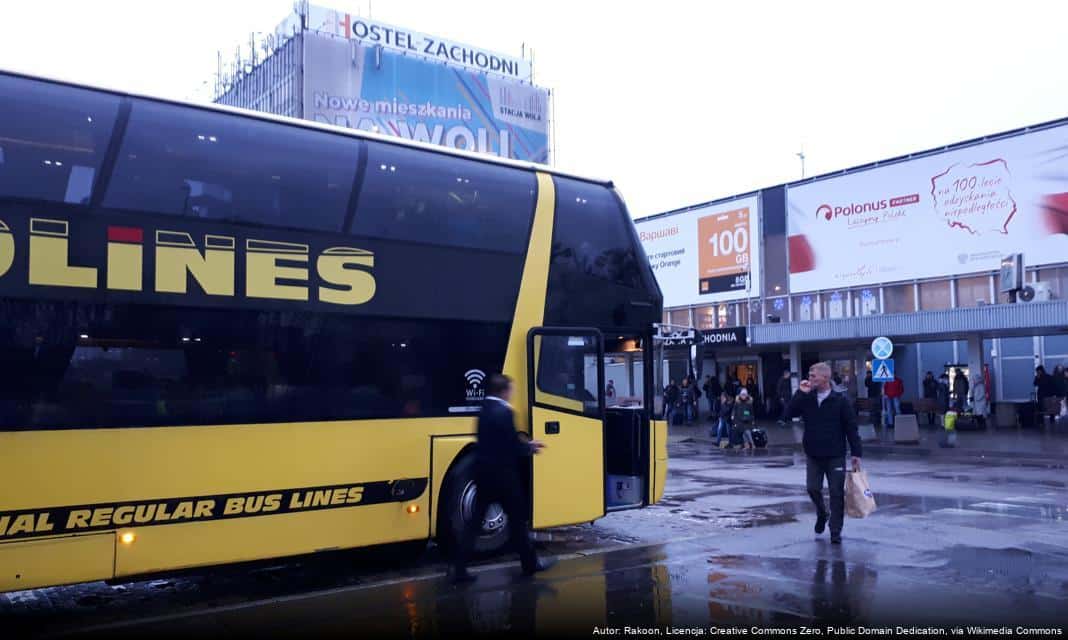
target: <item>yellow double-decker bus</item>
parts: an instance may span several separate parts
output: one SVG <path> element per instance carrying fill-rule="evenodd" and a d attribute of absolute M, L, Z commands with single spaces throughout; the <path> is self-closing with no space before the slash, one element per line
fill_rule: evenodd
<path fill-rule="evenodd" d="M 192 105 L 3 72 L 0 83 L 0 591 L 105 579 L 118 580 L 180 569 L 411 540 L 451 540 L 474 505 L 471 454 L 484 377 L 499 370 L 516 379 L 516 428 L 548 445 L 529 470 L 531 522 L 535 529 L 592 521 L 616 509 L 641 508 L 660 499 L 666 475 L 666 425 L 657 414 L 652 342 L 663 301 L 625 207 L 612 185 L 532 165 L 487 158 L 345 129 L 220 107 Z M 506 542 L 508 525 L 499 509 L 489 510 L 478 548 L 491 551 Z"/>

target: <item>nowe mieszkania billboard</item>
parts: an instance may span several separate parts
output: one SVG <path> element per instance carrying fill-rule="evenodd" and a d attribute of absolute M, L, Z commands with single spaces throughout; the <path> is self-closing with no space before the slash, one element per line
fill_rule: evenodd
<path fill-rule="evenodd" d="M 376 132 L 427 143 L 540 163 L 549 163 L 549 131 L 548 90 L 529 84 L 530 62 L 338 11 L 304 4 L 307 20 L 304 45 L 303 117 L 315 121 Z M 299 15 L 279 26 L 282 32 L 299 30 Z"/>

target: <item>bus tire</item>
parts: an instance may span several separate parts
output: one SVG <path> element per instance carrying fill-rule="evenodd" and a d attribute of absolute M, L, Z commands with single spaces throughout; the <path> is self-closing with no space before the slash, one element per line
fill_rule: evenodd
<path fill-rule="evenodd" d="M 447 474 L 441 495 L 438 517 L 438 539 L 449 551 L 454 550 L 466 523 L 474 509 L 474 500 L 477 490 L 474 484 L 474 455 L 463 455 L 453 466 Z M 477 554 L 498 552 L 504 548 L 508 541 L 509 529 L 507 518 L 499 504 L 493 504 L 489 508 L 483 521 L 483 532 L 475 541 L 473 551 Z"/>

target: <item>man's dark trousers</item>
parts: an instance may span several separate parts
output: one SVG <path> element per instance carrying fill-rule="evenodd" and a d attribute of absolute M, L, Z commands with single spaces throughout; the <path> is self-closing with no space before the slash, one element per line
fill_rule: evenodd
<path fill-rule="evenodd" d="M 500 482 L 500 478 L 492 478 L 482 479 L 476 478 L 476 497 L 471 519 L 465 523 L 465 529 L 459 542 L 455 564 L 459 569 L 466 566 L 476 540 L 481 533 L 483 520 L 488 507 L 495 502 L 500 504 L 507 518 L 510 542 L 514 550 L 518 552 L 523 570 L 532 572 L 537 562 L 535 551 L 531 542 L 527 526 L 528 515 L 527 502 L 524 497 L 517 478 L 515 482 Z"/>
<path fill-rule="evenodd" d="M 845 457 L 818 458 L 809 456 L 807 460 L 807 490 L 817 510 L 818 515 L 826 518 L 828 514 L 823 498 L 822 489 L 824 477 L 826 476 L 830 497 L 830 511 L 829 524 L 832 535 L 841 533 L 843 527 L 844 515 L 845 479 Z"/>

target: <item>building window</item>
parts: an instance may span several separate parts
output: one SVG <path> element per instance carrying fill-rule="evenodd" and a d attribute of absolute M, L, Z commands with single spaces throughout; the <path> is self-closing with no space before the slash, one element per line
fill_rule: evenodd
<path fill-rule="evenodd" d="M 1068 358 L 1068 335 L 1058 335 L 1054 336 L 1047 336 L 1044 338 L 1043 351 L 1046 356 L 1063 355 Z"/>
<path fill-rule="evenodd" d="M 695 309 L 695 317 L 697 328 L 703 330 L 716 328 L 716 306 L 709 306 Z"/>
<path fill-rule="evenodd" d="M 673 325 L 689 327 L 691 323 L 690 324 L 689 309 L 682 309 L 678 310 L 670 311 L 670 324 Z"/>
<path fill-rule="evenodd" d="M 387 144 L 371 143 L 368 147 L 367 169 L 352 227 L 354 235 L 474 249 L 484 249 L 520 255 L 526 252 L 536 196 L 536 185 L 533 175 L 472 160 L 461 159 Z M 567 225 L 582 213 L 560 204 L 557 210 L 558 225 Z M 554 249 L 554 261 L 560 256 Z M 572 237 L 582 238 L 580 232 Z"/>
<path fill-rule="evenodd" d="M 42 313 L 42 302 L 6 300 L 5 317 L 26 332 L 0 332 L 0 351 L 6 364 L 17 368 L 21 379 L 6 384 L 0 396 L 0 431 L 43 428 L 107 428 L 174 425 L 242 424 L 448 416 L 451 407 L 467 404 L 462 375 L 471 369 L 490 371 L 502 361 L 508 343 L 508 323 L 392 318 L 298 311 L 214 310 L 177 306 L 105 305 L 77 302 L 48 302 L 50 313 Z"/>
<path fill-rule="evenodd" d="M 741 303 L 741 324 L 762 324 L 764 321 L 764 316 L 762 312 L 762 305 L 759 299 L 752 299 L 745 303 Z"/>
<path fill-rule="evenodd" d="M 88 205 L 92 188 L 109 142 L 119 106 L 119 99 L 113 95 L 20 78 L 0 76 L 0 92 L 6 99 L 0 102 L 0 196 Z"/>
<path fill-rule="evenodd" d="M 244 222 L 303 229 L 341 232 L 352 192 L 361 142 L 344 136 L 175 105 L 136 100 L 133 105 L 112 178 L 102 204 L 106 207 L 232 222 Z"/>
<path fill-rule="evenodd" d="M 1001 365 L 1002 398 L 1006 401 L 1023 401 L 1032 400 L 1034 390 L 1033 381 L 1035 373 L 1035 361 L 1031 358 L 1002 358 Z"/>
<path fill-rule="evenodd" d="M 957 289 L 957 307 L 962 308 L 979 306 L 980 301 L 986 304 L 991 303 L 990 297 L 989 276 L 985 275 L 965 278 L 959 278 L 956 283 Z"/>
<path fill-rule="evenodd" d="M 853 316 L 856 317 L 875 315 L 879 313 L 879 297 L 878 290 L 873 288 L 866 288 L 852 291 Z"/>
<path fill-rule="evenodd" d="M 737 311 L 735 305 L 727 303 L 720 303 L 696 309 L 695 310 L 695 325 L 700 329 L 711 329 L 735 326 Z"/>
<path fill-rule="evenodd" d="M 821 319 L 821 312 L 820 307 L 817 301 L 817 294 L 812 293 L 795 296 L 792 298 L 793 310 L 793 317 L 794 321 L 804 321 L 817 320 Z"/>
<path fill-rule="evenodd" d="M 821 302 L 823 317 L 829 319 L 836 319 L 850 317 L 848 298 L 849 298 L 847 291 L 834 291 L 832 292 L 826 292 L 821 295 Z"/>
<path fill-rule="evenodd" d="M 784 322 L 789 321 L 789 299 L 784 297 L 779 297 L 766 300 L 765 305 L 765 314 L 769 322 Z"/>
<path fill-rule="evenodd" d="M 601 186 L 560 177 L 554 179 L 556 189 L 556 210 L 552 250 L 552 269 L 575 273 L 590 278 L 589 287 L 594 289 L 597 281 L 607 282 L 630 289 L 642 289 L 642 266 L 636 249 L 637 243 L 630 227 L 629 217 L 612 191 Z M 520 251 L 525 250 L 530 227 L 529 223 L 517 230 Z M 534 186 L 533 174 L 529 174 L 531 206 L 527 206 L 527 214 L 533 214 Z M 487 209 L 487 215 L 499 217 L 509 209 Z M 502 183 L 504 193 L 517 191 L 517 186 L 512 183 Z M 456 225 L 455 221 L 448 219 L 447 224 Z M 478 226 L 485 223 L 474 221 Z"/>
<path fill-rule="evenodd" d="M 1035 355 L 1034 342 L 1031 337 L 1016 337 L 1012 338 L 1002 338 L 1000 341 L 999 352 L 1002 357 L 1025 356 L 1033 359 Z"/>
<path fill-rule="evenodd" d="M 892 286 L 884 287 L 884 299 L 885 307 L 884 312 L 888 314 L 899 313 L 910 313 L 915 311 L 915 302 L 913 286 L 912 283 Z"/>
<path fill-rule="evenodd" d="M 941 281 L 923 282 L 919 284 L 920 302 L 920 310 L 925 311 L 947 310 L 952 308 L 950 281 L 946 280 Z"/>
<path fill-rule="evenodd" d="M 717 328 L 724 328 L 734 326 L 737 324 L 737 309 L 735 305 L 725 303 L 718 305 L 717 316 Z"/>
<path fill-rule="evenodd" d="M 1051 293 L 1054 299 L 1068 299 L 1068 267 L 1042 269 L 1039 273 L 1039 280 L 1050 283 L 1051 288 Z"/>

